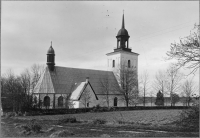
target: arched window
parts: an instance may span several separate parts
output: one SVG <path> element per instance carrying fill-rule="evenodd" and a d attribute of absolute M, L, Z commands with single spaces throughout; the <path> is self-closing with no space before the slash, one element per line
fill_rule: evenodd
<path fill-rule="evenodd" d="M 128 68 L 132 67 L 131 66 L 131 63 L 129 59 L 128 61 Z"/>
<path fill-rule="evenodd" d="M 49 96 L 45 96 L 44 99 L 44 105 L 46 108 L 50 106 L 50 97 Z"/>
<path fill-rule="evenodd" d="M 118 100 L 116 96 L 114 99 L 114 106 L 117 106 L 117 100 Z"/>
<path fill-rule="evenodd" d="M 58 99 L 58 107 L 63 107 L 63 97 L 61 95 Z"/>
<path fill-rule="evenodd" d="M 115 60 L 113 60 L 113 67 L 115 67 Z"/>

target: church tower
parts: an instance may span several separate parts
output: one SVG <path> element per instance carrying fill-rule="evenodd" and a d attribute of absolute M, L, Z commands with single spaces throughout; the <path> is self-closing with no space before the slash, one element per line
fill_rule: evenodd
<path fill-rule="evenodd" d="M 51 41 L 51 45 L 47 52 L 47 63 L 45 64 L 47 64 L 50 71 L 54 71 L 55 61 L 55 54 L 54 50 L 52 46 L 52 42 Z"/>
<path fill-rule="evenodd" d="M 125 29 L 124 14 L 123 15 L 122 20 L 122 24 L 121 28 L 118 32 L 117 37 L 116 35 L 117 41 L 117 47 L 113 50 L 115 51 L 107 54 L 107 60 L 108 70 L 113 72 L 116 78 L 117 78 L 119 78 L 116 76 L 119 76 L 120 70 L 125 67 L 125 68 L 136 69 L 137 73 L 138 71 L 138 55 L 140 54 L 132 52 L 132 50 L 129 46 L 129 39 L 130 37 L 127 30 Z M 119 83 L 119 80 L 117 79 L 118 81 Z"/>

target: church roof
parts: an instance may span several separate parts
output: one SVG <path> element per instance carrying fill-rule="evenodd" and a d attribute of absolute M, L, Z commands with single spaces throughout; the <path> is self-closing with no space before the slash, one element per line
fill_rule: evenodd
<path fill-rule="evenodd" d="M 55 52 L 52 46 L 51 45 L 47 52 L 47 54 L 55 54 Z"/>
<path fill-rule="evenodd" d="M 86 86 L 86 82 L 79 82 L 81 83 L 76 83 L 73 89 L 72 93 L 70 97 L 70 99 L 77 100 L 78 100 L 82 92 Z"/>
<path fill-rule="evenodd" d="M 63 67 L 55 66 L 55 70 L 50 72 L 47 66 L 43 74 L 35 88 L 34 93 L 58 93 L 62 94 L 66 93 L 70 94 L 72 91 L 75 83 L 82 82 L 84 82 L 85 81 L 87 77 L 89 77 L 89 81 L 96 94 L 104 94 L 104 89 L 105 89 L 102 84 L 102 82 L 110 82 L 108 83 L 112 85 L 112 87 L 110 87 L 110 94 L 121 94 L 119 93 L 119 89 L 120 89 L 117 81 L 112 71 L 105 71 L 86 69 L 81 69 L 75 68 Z"/>
<path fill-rule="evenodd" d="M 117 36 L 122 36 L 122 35 L 126 36 L 130 36 L 128 34 L 128 32 L 125 28 L 121 28 L 118 32 Z"/>
<path fill-rule="evenodd" d="M 82 94 L 86 88 L 87 86 L 91 87 L 92 90 L 95 95 L 97 100 L 98 100 L 98 99 L 95 92 L 94 92 L 92 87 L 90 83 L 88 81 L 88 84 L 85 80 L 85 82 L 82 82 L 76 83 L 71 94 L 70 99 L 75 100 L 79 100 Z"/>

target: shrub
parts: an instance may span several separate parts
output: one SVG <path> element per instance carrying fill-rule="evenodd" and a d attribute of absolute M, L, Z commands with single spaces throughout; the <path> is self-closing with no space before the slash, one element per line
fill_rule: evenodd
<path fill-rule="evenodd" d="M 98 103 L 96 106 L 96 109 L 100 109 L 101 107 Z"/>
<path fill-rule="evenodd" d="M 29 131 L 37 132 L 37 133 L 41 131 L 42 128 L 41 125 L 38 124 L 34 118 L 33 120 L 32 120 L 26 124 L 21 126 L 23 129 L 26 129 L 24 130 L 28 132 Z"/>
<path fill-rule="evenodd" d="M 198 132 L 199 128 L 199 104 L 197 104 L 193 105 L 190 109 L 184 110 L 183 110 L 180 115 L 180 120 L 177 121 L 177 125 L 181 127 L 181 129 L 193 130 L 197 130 Z"/>
<path fill-rule="evenodd" d="M 33 132 L 40 132 L 41 128 L 42 129 L 41 125 L 38 124 L 35 119 L 34 119 L 30 121 L 28 125 Z"/>
<path fill-rule="evenodd" d="M 99 112 L 101 107 L 99 104 L 95 106 L 94 105 L 91 111 L 92 112 Z"/>
<path fill-rule="evenodd" d="M 111 111 L 115 111 L 116 110 L 115 107 L 109 107 L 108 110 Z"/>
<path fill-rule="evenodd" d="M 74 117 L 66 117 L 68 118 L 63 118 L 58 121 L 59 124 L 66 123 L 76 123 L 77 121 L 78 120 Z"/>
<path fill-rule="evenodd" d="M 93 119 L 93 124 L 105 124 L 107 121 L 104 119 L 95 119 L 94 121 Z"/>
<path fill-rule="evenodd" d="M 9 118 L 15 116 L 15 112 L 7 112 L 5 116 L 5 118 Z"/>
<path fill-rule="evenodd" d="M 127 124 L 127 122 L 121 120 L 117 120 L 117 123 L 120 124 Z"/>

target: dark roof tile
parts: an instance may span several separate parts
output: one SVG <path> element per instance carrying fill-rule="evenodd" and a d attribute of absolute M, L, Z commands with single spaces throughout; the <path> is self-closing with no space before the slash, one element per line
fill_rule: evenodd
<path fill-rule="evenodd" d="M 90 83 L 94 90 L 97 95 L 99 94 L 103 94 L 104 93 L 103 89 L 104 89 L 101 82 L 106 82 L 106 79 L 108 79 L 110 84 L 112 85 L 112 90 L 110 87 L 111 94 L 119 94 L 119 86 L 117 81 L 112 71 L 102 71 L 98 70 L 84 69 L 72 68 L 55 66 L 55 70 L 53 72 L 48 70 L 48 68 L 47 66 L 43 77 L 40 78 L 46 80 L 40 80 L 39 83 L 36 88 L 37 90 L 34 92 L 38 93 L 43 92 L 47 92 L 47 90 L 42 90 L 44 87 L 53 89 L 50 85 L 54 84 L 53 85 L 56 94 L 57 93 L 71 93 L 73 85 L 78 82 L 82 82 L 86 80 L 86 77 L 90 77 L 89 78 Z M 54 90 L 50 90 L 51 92 Z"/>

